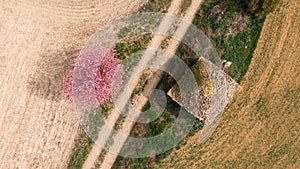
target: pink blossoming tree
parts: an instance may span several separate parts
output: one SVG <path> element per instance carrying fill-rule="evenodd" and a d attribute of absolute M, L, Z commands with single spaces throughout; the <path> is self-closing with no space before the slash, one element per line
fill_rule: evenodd
<path fill-rule="evenodd" d="M 114 58 L 114 52 L 112 49 L 107 51 L 108 52 L 102 51 L 106 49 L 104 49 L 99 51 L 99 49 L 95 50 L 92 48 L 88 50 L 94 50 L 89 52 L 91 53 L 98 52 L 94 54 L 97 55 L 103 55 L 101 60 L 99 60 L 99 65 L 97 68 L 95 78 L 93 84 L 96 96 L 99 106 L 101 106 L 108 102 L 112 101 L 112 98 L 116 93 L 120 87 L 122 83 L 122 76 L 118 75 L 114 76 L 120 72 L 121 71 L 117 71 L 121 68 L 120 62 L 118 59 Z M 67 98 L 71 101 L 73 100 L 73 83 L 74 63 L 72 66 L 72 70 L 66 75 L 64 79 L 63 86 L 64 92 Z M 75 63 L 77 59 L 79 55 L 78 54 L 76 58 L 75 59 Z"/>

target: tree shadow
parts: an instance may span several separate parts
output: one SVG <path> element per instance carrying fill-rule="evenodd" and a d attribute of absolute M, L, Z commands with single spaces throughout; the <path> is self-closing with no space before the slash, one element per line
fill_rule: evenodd
<path fill-rule="evenodd" d="M 50 52 L 41 53 L 39 61 L 38 61 L 36 70 L 30 77 L 27 82 L 27 88 L 30 93 L 44 99 L 58 101 L 62 99 L 64 95 L 63 88 L 63 79 L 70 69 L 75 56 L 79 53 L 79 50 L 73 49 L 65 49 L 67 50 L 55 51 L 50 53 Z"/>

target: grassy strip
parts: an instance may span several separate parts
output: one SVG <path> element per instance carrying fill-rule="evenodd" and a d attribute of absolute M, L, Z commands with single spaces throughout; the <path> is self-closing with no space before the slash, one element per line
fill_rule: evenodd
<path fill-rule="evenodd" d="M 71 156 L 71 158 L 68 165 L 68 168 L 73 169 L 83 168 L 82 167 L 83 165 L 85 160 L 87 157 L 91 149 L 94 142 L 93 141 L 83 130 L 82 128 L 80 132 L 80 133 L 75 142 L 75 148 Z"/>
<path fill-rule="evenodd" d="M 264 19 L 258 19 L 249 14 L 244 11 L 246 11 L 243 7 L 241 3 L 235 0 L 230 0 L 226 1 L 220 0 L 208 0 L 203 3 L 201 8 L 198 12 L 193 24 L 199 28 L 209 37 L 213 44 L 216 48 L 221 58 L 233 62 L 227 73 L 238 82 L 240 82 L 247 71 L 249 66 L 261 32 L 264 21 Z"/>
<path fill-rule="evenodd" d="M 94 143 L 93 139 L 89 136 L 92 134 L 93 138 L 97 138 L 98 136 L 98 132 L 103 124 L 104 124 L 104 122 L 102 118 L 106 118 L 110 109 L 111 109 L 111 105 L 107 105 L 100 108 L 98 108 L 94 110 L 93 109 L 94 113 L 88 113 L 89 115 L 89 126 L 91 126 L 89 129 L 89 135 L 83 130 L 83 128 L 80 129 L 79 135 L 75 141 L 75 147 L 71 156 L 70 160 L 68 164 L 68 168 L 73 169 L 83 168 L 82 167 Z"/>
<path fill-rule="evenodd" d="M 121 43 L 116 44 L 115 49 L 115 58 L 122 60 L 129 57 L 130 55 L 135 53 L 139 51 L 145 50 L 147 46 L 150 41 L 152 36 L 150 34 L 146 34 L 141 36 L 135 37 L 134 37 L 125 41 L 126 40 L 119 42 Z"/>
<path fill-rule="evenodd" d="M 181 12 L 180 12 L 183 16 L 190 5 L 191 5 L 192 1 L 193 0 L 184 0 L 181 5 Z"/>
<path fill-rule="evenodd" d="M 173 0 L 148 0 L 148 3 L 142 6 L 139 10 L 139 12 L 158 12 L 165 13 L 167 12 L 170 5 L 172 1 Z"/>

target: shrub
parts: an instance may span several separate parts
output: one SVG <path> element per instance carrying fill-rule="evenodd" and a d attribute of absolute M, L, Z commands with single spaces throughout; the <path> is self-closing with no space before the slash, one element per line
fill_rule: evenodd
<path fill-rule="evenodd" d="M 246 0 L 245 2 L 247 6 L 249 11 L 256 16 L 260 18 L 264 17 L 265 16 L 274 10 L 280 1 L 281 0 Z"/>

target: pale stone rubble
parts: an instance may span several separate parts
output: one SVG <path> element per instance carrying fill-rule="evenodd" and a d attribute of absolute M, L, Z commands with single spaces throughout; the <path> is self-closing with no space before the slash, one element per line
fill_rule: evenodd
<path fill-rule="evenodd" d="M 214 66 L 208 62 L 204 60 L 199 60 L 196 64 L 191 67 L 191 69 L 195 76 L 195 78 L 198 84 L 198 95 L 200 103 L 198 105 L 194 104 L 187 104 L 185 108 L 188 112 L 192 114 L 197 118 L 205 121 L 209 123 L 213 122 L 223 111 L 226 106 L 230 101 L 233 97 L 234 93 L 237 91 L 238 85 L 235 81 L 221 69 Z M 183 106 L 182 99 L 189 100 L 190 98 L 185 99 L 185 95 L 181 95 L 178 85 L 176 84 L 169 90 L 168 95 L 175 101 L 180 105 Z M 200 65 L 204 65 L 205 62 L 205 67 Z"/>

